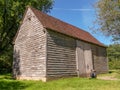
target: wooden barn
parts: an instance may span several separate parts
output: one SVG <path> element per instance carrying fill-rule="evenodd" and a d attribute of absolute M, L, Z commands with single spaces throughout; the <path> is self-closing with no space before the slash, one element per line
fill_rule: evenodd
<path fill-rule="evenodd" d="M 46 14 L 39 11 L 29 6 L 25 12 L 22 22 L 16 35 L 13 42 L 14 46 L 14 52 L 13 59 L 14 57 L 13 64 L 13 75 L 15 79 L 40 80 L 45 81 L 47 80 L 61 77 L 76 76 L 86 77 L 89 76 L 91 69 L 95 69 L 97 73 L 104 73 L 108 71 L 108 65 L 106 53 L 106 46 L 105 46 L 96 39 L 89 33 L 78 28 Z"/>

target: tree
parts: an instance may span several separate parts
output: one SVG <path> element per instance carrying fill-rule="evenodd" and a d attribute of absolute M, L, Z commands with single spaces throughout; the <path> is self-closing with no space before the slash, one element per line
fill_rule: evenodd
<path fill-rule="evenodd" d="M 15 35 L 17 31 L 21 20 L 23 16 L 24 12 L 26 8 L 26 6 L 31 6 L 36 8 L 42 11 L 42 12 L 49 13 L 52 8 L 52 6 L 54 2 L 53 0 L 0 0 L 0 66 L 7 66 L 7 65 L 11 67 L 12 57 L 12 44 L 13 38 Z"/>
<path fill-rule="evenodd" d="M 26 7 L 28 5 L 32 6 L 42 11 L 47 13 L 48 12 L 49 12 L 51 8 L 52 10 L 53 1 L 51 0 L 0 0 L 0 44 L 1 42 L 0 46 L 0 50 L 2 53 L 2 51 L 7 49 L 11 43 L 20 23 L 20 21 L 22 17 Z"/>
<path fill-rule="evenodd" d="M 120 44 L 111 44 L 113 45 L 109 45 L 109 47 L 107 49 L 108 56 L 109 60 L 120 60 Z"/>
<path fill-rule="evenodd" d="M 113 45 L 109 45 L 108 49 L 107 47 L 107 52 L 109 63 L 109 68 L 112 69 L 120 69 L 120 44 L 111 44 Z"/>
<path fill-rule="evenodd" d="M 97 18 L 97 22 L 99 26 L 98 30 L 102 31 L 105 35 L 109 35 L 113 37 L 113 41 L 120 41 L 120 0 L 98 0 L 98 2 L 96 4 Z"/>

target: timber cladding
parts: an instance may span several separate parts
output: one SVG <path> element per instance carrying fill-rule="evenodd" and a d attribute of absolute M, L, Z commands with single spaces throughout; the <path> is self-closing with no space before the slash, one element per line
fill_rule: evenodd
<path fill-rule="evenodd" d="M 92 69 L 93 71 L 93 69 L 98 73 L 96 74 L 102 73 L 106 73 L 108 71 L 107 58 L 106 59 L 107 55 L 106 52 L 106 48 L 97 46 L 98 45 L 91 44 L 80 40 L 76 40 L 77 45 L 76 48 L 76 56 L 77 72 L 79 76 L 81 76 L 86 77 L 84 76 L 89 76 Z"/>
<path fill-rule="evenodd" d="M 93 63 L 94 65 L 93 66 L 95 70 L 96 70 L 98 74 L 100 73 L 104 73 L 108 71 L 108 65 L 107 60 L 106 56 L 107 58 L 106 48 L 101 47 L 93 45 L 92 46 L 92 51 L 93 59 Z"/>
<path fill-rule="evenodd" d="M 77 75 L 76 70 L 76 55 L 75 57 L 76 44 L 75 39 L 70 37 L 63 34 L 58 33 L 50 30 L 47 30 L 48 34 L 47 32 L 47 73 L 48 77 L 57 77 L 68 76 L 72 76 Z"/>
<path fill-rule="evenodd" d="M 46 56 L 45 58 L 46 52 L 45 54 L 46 42 L 46 36 L 44 32 L 43 31 L 43 27 L 36 17 L 35 16 L 31 11 L 30 8 L 27 13 L 25 14 L 27 14 L 24 19 L 19 31 L 19 33 L 16 39 L 14 47 L 14 55 L 13 70 L 14 74 L 13 72 L 15 78 L 19 78 L 23 79 L 26 78 L 30 79 L 30 77 L 34 79 L 34 78 L 38 77 L 38 79 L 42 77 L 45 77 L 46 73 L 46 62 L 45 60 Z M 27 16 L 30 12 L 31 16 L 31 20 L 29 20 Z"/>
<path fill-rule="evenodd" d="M 44 14 L 35 9 L 31 8 L 27 8 L 21 25 L 15 37 L 14 42 L 14 53 L 13 58 L 14 56 L 13 65 L 13 74 L 14 78 L 19 79 L 27 79 L 40 80 L 45 81 L 51 78 L 55 78 L 71 76 L 82 76 L 86 77 L 90 75 L 90 73 L 91 69 L 95 69 L 98 73 L 104 73 L 108 71 L 106 48 L 106 47 L 97 40 L 91 35 L 87 32 L 84 31 L 69 24 L 65 23 L 46 14 Z"/>

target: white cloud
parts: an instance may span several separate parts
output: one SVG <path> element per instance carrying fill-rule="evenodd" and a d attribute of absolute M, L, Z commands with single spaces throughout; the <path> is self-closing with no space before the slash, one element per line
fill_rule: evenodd
<path fill-rule="evenodd" d="M 58 8 L 52 8 L 55 10 L 60 10 L 73 11 L 95 11 L 92 9 L 86 9 L 88 8 L 84 9 L 70 9 Z"/>

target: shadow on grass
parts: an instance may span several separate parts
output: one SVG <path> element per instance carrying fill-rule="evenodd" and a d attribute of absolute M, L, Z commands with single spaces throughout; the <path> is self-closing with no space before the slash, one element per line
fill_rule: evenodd
<path fill-rule="evenodd" d="M 13 78 L 9 75 L 0 75 L 0 90 L 23 90 L 29 86 L 25 83 L 24 82 L 12 79 Z"/>
<path fill-rule="evenodd" d="M 25 83 L 17 82 L 13 82 L 9 81 L 11 82 L 5 81 L 0 81 L 0 90 L 22 90 L 26 88 L 28 86 L 24 84 Z"/>

